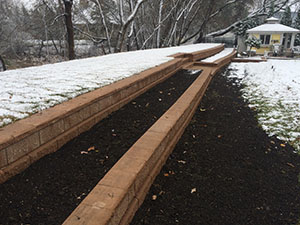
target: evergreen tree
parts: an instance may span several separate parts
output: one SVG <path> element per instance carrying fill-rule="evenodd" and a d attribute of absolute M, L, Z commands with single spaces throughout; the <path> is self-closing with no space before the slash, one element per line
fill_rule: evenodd
<path fill-rule="evenodd" d="M 291 11 L 290 7 L 286 7 L 285 11 L 284 12 L 283 16 L 281 20 L 281 24 L 288 26 L 291 26 L 292 24 L 292 20 Z"/>
<path fill-rule="evenodd" d="M 274 16 L 274 10 L 275 8 L 274 1 L 272 1 L 271 5 L 268 12 L 268 18 L 269 18 Z"/>
<path fill-rule="evenodd" d="M 244 21 L 234 29 L 234 33 L 239 36 L 244 36 L 246 35 L 246 31 L 249 29 L 253 28 L 259 25 L 260 25 L 259 21 L 257 17 L 253 18 L 251 18 Z"/>
<path fill-rule="evenodd" d="M 296 16 L 295 22 L 293 26 L 295 28 L 300 30 L 300 9 L 297 13 L 297 18 Z M 295 45 L 298 46 L 300 45 L 300 34 L 297 34 L 296 37 L 295 41 Z"/>
<path fill-rule="evenodd" d="M 259 47 L 260 49 L 261 44 L 261 40 L 260 40 L 253 36 L 249 36 L 246 41 L 245 40 L 246 45 L 250 47 L 249 52 L 249 56 L 251 56 L 251 51 L 253 47 L 258 49 Z"/>

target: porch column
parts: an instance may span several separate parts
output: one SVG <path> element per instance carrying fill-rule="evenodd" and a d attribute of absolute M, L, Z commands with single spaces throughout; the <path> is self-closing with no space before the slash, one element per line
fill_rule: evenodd
<path fill-rule="evenodd" d="M 280 34 L 280 44 L 279 42 L 280 46 L 283 44 L 284 34 L 282 34 L 284 33 Z"/>
<path fill-rule="evenodd" d="M 289 38 L 289 34 L 287 33 L 285 33 L 285 37 L 284 50 L 288 49 L 287 48 Z"/>
<path fill-rule="evenodd" d="M 291 42 L 291 46 L 289 47 L 293 48 L 294 46 L 295 38 L 296 34 L 294 32 L 292 35 Z"/>

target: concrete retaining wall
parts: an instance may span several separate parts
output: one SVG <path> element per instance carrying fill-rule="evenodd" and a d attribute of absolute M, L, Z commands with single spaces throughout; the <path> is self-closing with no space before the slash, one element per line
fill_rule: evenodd
<path fill-rule="evenodd" d="M 125 104 L 155 85 L 161 82 L 169 77 L 191 61 L 202 57 L 202 55 L 211 56 L 224 49 L 223 44 L 216 47 L 189 54 L 186 59 L 186 54 L 177 54 L 174 60 L 112 84 L 80 96 L 49 109 L 43 111 L 28 118 L 19 121 L 0 129 L 0 183 L 4 182 L 11 177 L 17 174 L 25 169 L 40 158 L 57 150 L 69 141 L 83 132 L 88 130 L 94 125 L 113 111 L 117 110 Z"/>
<path fill-rule="evenodd" d="M 0 129 L 0 184 L 12 176 L 20 172 L 26 168 L 31 164 L 45 155 L 54 152 L 70 140 L 88 129 L 112 112 L 118 109 L 128 102 L 158 83 L 166 79 L 180 69 L 187 61 L 187 59 L 174 59 L 174 60 L 115 83 L 86 94 L 80 96 L 25 119 L 19 121 Z"/>
<path fill-rule="evenodd" d="M 236 53 L 233 53 L 215 62 L 217 66 L 213 67 L 202 67 L 203 72 L 178 100 L 123 156 L 96 186 L 91 192 L 65 221 L 63 225 L 74 225 L 78 224 L 93 225 L 105 225 L 120 224 L 125 225 L 129 224 L 135 213 L 143 201 L 151 185 L 178 141 L 192 117 L 214 74 L 224 66 L 229 63 Z"/>

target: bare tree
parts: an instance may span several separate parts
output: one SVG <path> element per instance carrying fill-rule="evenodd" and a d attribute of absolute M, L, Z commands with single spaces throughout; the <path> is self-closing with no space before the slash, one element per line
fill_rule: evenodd
<path fill-rule="evenodd" d="M 126 20 L 124 18 L 124 4 L 123 0 L 119 0 L 118 3 L 119 9 L 119 13 L 121 24 L 121 29 L 118 36 L 117 40 L 116 49 L 115 51 L 118 52 L 122 50 L 125 37 L 128 27 L 132 21 L 133 21 L 137 14 L 139 9 L 143 3 L 147 1 L 148 0 L 138 0 L 133 10 Z"/>
<path fill-rule="evenodd" d="M 243 23 L 244 21 L 257 17 L 263 16 L 267 16 L 267 9 L 271 7 L 273 11 L 274 9 L 274 13 L 278 12 L 287 6 L 290 6 L 295 4 L 299 1 L 281 0 L 264 0 L 262 1 L 256 1 L 256 2 L 251 12 L 243 18 L 231 24 L 225 28 L 207 34 L 207 37 L 214 37 L 223 35 L 231 31 L 239 25 Z"/>
<path fill-rule="evenodd" d="M 68 54 L 69 60 L 71 60 L 75 59 L 74 42 L 74 31 L 72 19 L 72 10 L 73 0 L 63 0 L 65 9 L 65 17 L 67 33 L 68 49 Z"/>
<path fill-rule="evenodd" d="M 0 72 L 3 71 L 7 70 L 6 69 L 5 63 L 2 57 L 1 56 L 0 54 Z"/>

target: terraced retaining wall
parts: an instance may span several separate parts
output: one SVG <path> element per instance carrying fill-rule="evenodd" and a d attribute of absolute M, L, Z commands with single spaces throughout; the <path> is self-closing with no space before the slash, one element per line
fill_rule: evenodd
<path fill-rule="evenodd" d="M 49 109 L 43 111 L 28 118 L 19 121 L 0 129 L 0 183 L 4 182 L 11 177 L 22 171 L 40 158 L 57 150 L 70 140 L 89 129 L 98 122 L 112 112 L 122 107 L 122 106 L 158 83 L 166 79 L 190 62 L 203 56 L 207 57 L 215 54 L 223 50 L 225 46 L 221 45 L 216 47 L 189 54 L 181 53 L 176 55 L 175 59 L 161 65 L 125 79 L 83 95 Z"/>
<path fill-rule="evenodd" d="M 216 67 L 202 67 L 203 72 L 196 80 L 167 112 L 134 144 L 95 187 L 91 192 L 73 212 L 62 225 L 77 225 L 81 224 L 90 225 L 111 225 L 120 224 L 125 225 L 129 224 L 135 213 L 143 201 L 151 185 L 178 141 L 192 117 L 213 76 L 224 66 L 229 63 L 236 54 L 235 51 L 227 56 L 214 62 Z"/>

